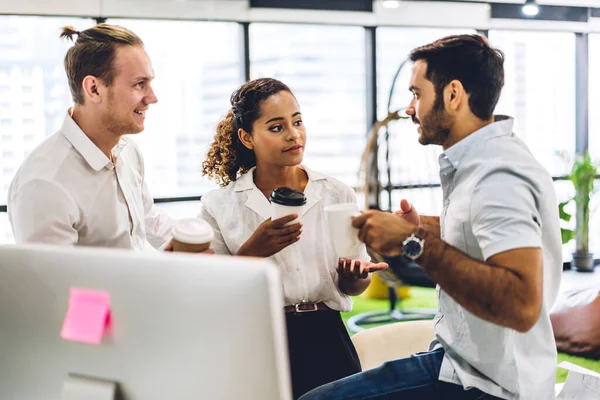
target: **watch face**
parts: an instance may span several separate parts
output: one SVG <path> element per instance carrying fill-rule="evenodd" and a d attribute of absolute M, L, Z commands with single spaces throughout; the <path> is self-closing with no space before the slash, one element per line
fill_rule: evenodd
<path fill-rule="evenodd" d="M 413 256 L 418 254 L 421 250 L 421 245 L 418 241 L 414 240 L 410 240 L 409 242 L 404 245 L 404 250 L 407 255 L 409 255 Z"/>

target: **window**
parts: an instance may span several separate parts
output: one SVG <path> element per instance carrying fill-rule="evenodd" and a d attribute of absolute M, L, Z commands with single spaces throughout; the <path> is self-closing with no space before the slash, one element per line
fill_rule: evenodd
<path fill-rule="evenodd" d="M 167 211 L 171 217 L 176 218 L 187 218 L 198 215 L 201 207 L 201 201 L 187 201 L 185 202 L 178 202 L 162 203 L 158 203 L 157 206 Z"/>
<path fill-rule="evenodd" d="M 596 186 L 596 191 L 591 200 L 590 209 L 589 239 L 589 243 L 590 251 L 595 253 L 595 258 L 600 258 L 600 194 L 598 194 L 600 190 L 600 182 L 596 180 L 595 188 Z"/>
<path fill-rule="evenodd" d="M 250 25 L 251 78 L 272 77 L 280 80 L 290 87 L 299 102 L 307 132 L 307 144 L 304 162 L 309 168 L 334 177 L 352 186 L 357 185 L 357 174 L 361 155 L 366 142 L 367 129 L 365 107 L 366 92 L 365 65 L 365 40 L 364 29 L 360 27 L 254 23 Z"/>
<path fill-rule="evenodd" d="M 589 151 L 593 160 L 600 161 L 600 75 L 596 72 L 600 70 L 600 34 L 592 34 L 589 37 L 589 99 L 590 102 L 589 113 L 590 118 L 589 123 L 589 131 L 588 135 L 589 141 Z"/>
<path fill-rule="evenodd" d="M 407 28 L 385 27 L 377 29 L 377 65 L 378 119 L 383 120 L 388 114 L 388 101 L 394 75 L 403 62 L 407 60 L 411 50 L 419 46 L 427 44 L 446 36 L 464 33 L 476 33 L 471 30 L 457 30 L 422 28 Z M 420 184 L 439 183 L 439 170 L 438 157 L 442 149 L 437 146 L 424 146 L 419 143 L 416 128 L 409 119 L 389 123 L 389 164 L 392 184 Z M 439 215 L 442 201 L 441 190 L 433 188 L 398 190 L 393 191 L 391 209 L 398 209 L 400 199 L 405 198 L 414 203 L 421 213 Z M 391 99 L 391 107 L 393 111 L 406 108 L 412 99 L 412 95 L 408 90 L 411 73 L 411 63 L 406 61 L 396 81 Z M 385 158 L 385 146 L 381 146 L 379 155 L 380 177 L 382 184 L 388 183 Z M 386 192 L 380 197 L 382 210 L 390 206 Z M 382 144 L 384 130 L 380 130 L 380 140 Z"/>
<path fill-rule="evenodd" d="M 418 212 L 424 215 L 441 215 L 443 203 L 443 195 L 441 187 L 423 188 L 416 188 L 400 190 L 393 190 L 391 198 L 392 210 L 398 210 L 401 199 L 406 199 L 414 205 Z M 381 203 L 386 205 L 389 201 L 387 192 L 383 192 L 380 199 Z"/>
<path fill-rule="evenodd" d="M 490 31 L 490 40 L 492 45 L 504 51 L 506 57 L 505 64 L 505 85 L 497 109 L 497 113 L 515 117 L 514 131 L 528 146 L 538 161 L 554 176 L 562 176 L 569 172 L 569 164 L 559 155 L 562 151 L 572 157 L 575 150 L 575 35 L 571 33 L 553 32 Z"/>
<path fill-rule="evenodd" d="M 21 137 L 35 129 L 35 141 L 28 143 L 28 147 L 32 148 L 59 128 L 67 109 L 72 102 L 63 65 L 63 57 L 70 44 L 59 38 L 60 28 L 65 25 L 72 25 L 79 29 L 84 29 L 94 24 L 94 20 L 88 19 L 57 17 L 0 16 L 0 26 L 6 27 L 0 33 L 0 93 L 5 94 L 2 98 L 3 109 L 22 110 L 23 103 L 27 105 L 27 113 L 4 114 L 0 121 L 2 152 L 0 162 L 1 166 L 12 166 L 0 175 L 0 204 L 6 204 L 6 190 L 14 175 L 16 169 L 24 159 Z M 12 97 L 9 93 L 18 93 L 27 88 L 31 89 L 33 83 L 36 90 L 31 90 L 25 102 L 18 96 Z M 0 222 L 0 242 L 9 228 L 8 223 Z M 52 101 L 58 102 L 60 106 L 55 110 L 48 110 L 45 105 Z M 8 45 L 4 35 L 11 35 L 16 41 L 16 45 Z M 6 221 L 6 213 L 0 213 L 1 221 Z M 35 70 L 41 73 L 32 74 L 27 71 Z"/>
<path fill-rule="evenodd" d="M 596 163 L 600 163 L 600 77 L 597 72 L 600 67 L 600 34 L 594 34 L 589 36 L 589 93 L 590 97 L 589 112 L 590 118 L 588 138 L 589 138 L 589 152 L 592 158 Z M 591 251 L 595 251 L 595 257 L 599 259 L 600 255 L 600 193 L 597 191 L 591 201 L 590 230 L 590 247 Z M 596 181 L 596 188 L 600 191 L 600 181 Z"/>
<path fill-rule="evenodd" d="M 152 85 L 160 102 L 150 106 L 147 116 L 145 131 L 135 136 L 134 140 L 138 143 L 144 156 L 148 184 L 153 197 L 169 197 L 201 195 L 217 186 L 201 176 L 201 165 L 214 135 L 217 123 L 228 111 L 230 94 L 242 83 L 242 72 L 240 57 L 240 37 L 238 23 L 134 20 L 110 19 L 109 23 L 121 25 L 131 30 L 141 37 L 152 62 L 156 77 Z M 187 157 L 180 157 L 179 153 L 185 153 Z"/>

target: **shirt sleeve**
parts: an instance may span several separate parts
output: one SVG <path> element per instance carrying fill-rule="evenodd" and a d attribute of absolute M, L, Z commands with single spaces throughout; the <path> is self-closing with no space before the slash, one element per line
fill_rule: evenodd
<path fill-rule="evenodd" d="M 371 261 L 371 259 L 368 253 L 365 244 L 361 242 L 360 246 L 355 247 L 355 252 L 349 257 L 356 260 Z M 346 190 L 344 192 L 344 197 L 343 202 L 347 203 L 351 203 L 358 204 L 357 197 L 355 191 L 351 188 L 345 185 L 344 185 Z"/>
<path fill-rule="evenodd" d="M 232 255 L 224 240 L 223 236 L 220 229 L 215 217 L 211 213 L 203 201 L 200 212 L 199 217 L 209 223 L 212 228 L 214 232 L 214 238 L 212 242 L 210 247 L 213 248 L 216 254 L 228 255 Z"/>
<path fill-rule="evenodd" d="M 524 175 L 506 168 L 493 171 L 482 178 L 473 191 L 470 209 L 470 215 L 473 233 L 476 238 L 485 260 L 498 253 L 519 248 L 532 247 L 541 247 L 542 241 L 541 234 L 542 230 L 539 208 L 539 192 L 535 183 Z"/>
<path fill-rule="evenodd" d="M 25 183 L 16 189 L 11 195 L 8 207 L 8 212 L 14 235 L 17 244 L 32 243 L 37 243 L 67 246 L 75 246 L 78 242 L 79 235 L 76 227 L 79 221 L 80 215 L 77 205 L 68 193 L 60 186 L 52 182 L 39 179 L 35 179 Z"/>
<path fill-rule="evenodd" d="M 144 210 L 145 225 L 147 240 L 153 247 L 158 248 L 163 247 L 171 238 L 171 232 L 174 222 L 174 221 L 165 210 L 155 205 L 153 199 L 145 182 L 142 182 L 142 195 Z"/>

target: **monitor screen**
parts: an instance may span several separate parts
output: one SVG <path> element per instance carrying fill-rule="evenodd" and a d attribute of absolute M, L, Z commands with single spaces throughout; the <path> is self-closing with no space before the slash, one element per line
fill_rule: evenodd
<path fill-rule="evenodd" d="M 92 248 L 61 248 L 45 246 L 0 246 L 0 398 L 25 400 L 66 398 L 74 379 L 93 382 L 117 382 L 123 400 L 185 399 L 235 399 L 278 400 L 291 398 L 283 308 L 283 296 L 277 269 L 268 261 L 248 258 L 185 254 L 144 255 L 129 251 Z M 110 303 L 110 318 L 99 344 L 64 338 L 65 317 L 85 319 L 90 313 L 75 314 L 73 293 L 103 293 Z"/>

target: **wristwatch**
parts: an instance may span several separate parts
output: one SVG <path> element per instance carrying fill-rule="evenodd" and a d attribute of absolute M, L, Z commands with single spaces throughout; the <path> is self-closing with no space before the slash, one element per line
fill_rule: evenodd
<path fill-rule="evenodd" d="M 402 255 L 407 258 L 413 261 L 417 259 L 423 254 L 425 242 L 423 238 L 425 235 L 425 228 L 419 227 L 416 232 L 410 235 L 403 243 L 403 251 Z"/>

